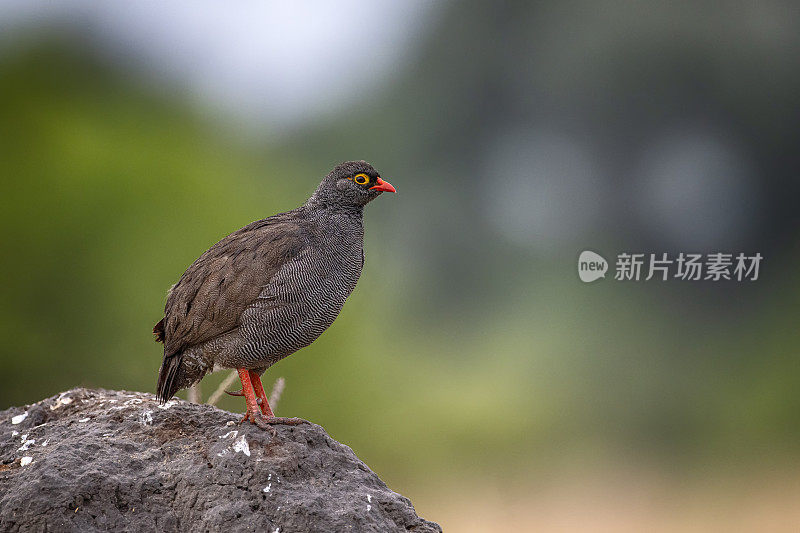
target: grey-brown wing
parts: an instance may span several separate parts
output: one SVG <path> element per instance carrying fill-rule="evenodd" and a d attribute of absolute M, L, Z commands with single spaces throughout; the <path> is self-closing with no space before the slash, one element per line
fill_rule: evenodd
<path fill-rule="evenodd" d="M 300 225 L 292 220 L 269 223 L 268 219 L 250 225 L 224 238 L 198 258 L 187 270 L 169 293 L 161 326 L 161 332 L 165 346 L 165 358 L 180 352 L 187 347 L 205 342 L 238 327 L 240 318 L 245 309 L 257 298 L 264 287 L 285 262 L 296 256 L 306 245 Z"/>

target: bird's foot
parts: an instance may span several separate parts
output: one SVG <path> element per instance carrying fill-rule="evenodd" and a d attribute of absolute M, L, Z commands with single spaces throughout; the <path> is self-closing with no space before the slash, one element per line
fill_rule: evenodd
<path fill-rule="evenodd" d="M 277 425 L 295 425 L 308 424 L 309 422 L 303 419 L 294 417 L 285 417 L 265 416 L 260 411 L 252 410 L 248 410 L 240 422 L 242 423 L 248 420 L 255 425 L 263 429 L 269 429 L 274 437 L 277 433 L 276 429 L 272 426 Z"/>
<path fill-rule="evenodd" d="M 266 416 L 268 417 L 264 417 L 267 422 L 267 424 L 294 425 L 310 424 L 310 422 L 304 419 L 296 417 L 278 417 L 274 416 L 270 417 Z"/>

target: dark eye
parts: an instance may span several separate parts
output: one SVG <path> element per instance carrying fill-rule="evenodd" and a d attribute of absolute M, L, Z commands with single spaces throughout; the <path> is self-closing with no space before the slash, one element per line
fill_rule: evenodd
<path fill-rule="evenodd" d="M 355 183 L 359 184 L 360 185 L 364 185 L 368 183 L 369 181 L 369 177 L 365 174 L 361 173 L 363 174 L 357 174 L 354 178 Z"/>

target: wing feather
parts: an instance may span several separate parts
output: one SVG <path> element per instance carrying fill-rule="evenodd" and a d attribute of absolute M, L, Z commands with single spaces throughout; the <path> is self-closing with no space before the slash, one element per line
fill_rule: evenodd
<path fill-rule="evenodd" d="M 165 316 L 156 328 L 165 345 L 164 354 L 165 358 L 181 352 L 191 346 L 205 342 L 234 329 L 240 325 L 240 318 L 245 309 L 257 299 L 262 290 L 279 269 L 289 260 L 296 256 L 307 244 L 300 222 L 277 216 L 253 223 L 225 237 L 200 256 L 187 270 L 169 292 L 165 308 Z"/>

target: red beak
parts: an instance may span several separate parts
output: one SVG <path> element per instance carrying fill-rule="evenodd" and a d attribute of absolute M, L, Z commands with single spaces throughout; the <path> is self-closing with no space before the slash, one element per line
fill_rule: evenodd
<path fill-rule="evenodd" d="M 381 191 L 396 193 L 396 189 L 388 182 L 378 177 L 377 180 L 376 185 L 370 187 L 370 190 L 374 190 Z"/>

